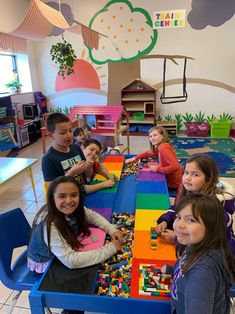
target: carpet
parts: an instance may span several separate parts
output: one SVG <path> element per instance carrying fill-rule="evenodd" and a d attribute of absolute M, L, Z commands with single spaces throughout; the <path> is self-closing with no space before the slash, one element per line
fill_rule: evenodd
<path fill-rule="evenodd" d="M 171 141 L 175 149 L 177 155 L 182 165 L 188 157 L 195 154 L 200 153 L 204 153 L 209 155 L 215 160 L 219 170 L 220 176 L 229 177 L 235 177 L 235 141 L 229 138 L 227 139 L 205 138 L 183 138 L 177 137 L 179 138 L 172 138 Z"/>

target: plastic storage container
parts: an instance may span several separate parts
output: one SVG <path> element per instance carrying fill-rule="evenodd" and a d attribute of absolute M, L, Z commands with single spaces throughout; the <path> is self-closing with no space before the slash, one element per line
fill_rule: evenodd
<path fill-rule="evenodd" d="M 134 120 L 137 121 L 142 121 L 144 118 L 144 112 L 135 112 L 133 115 Z"/>

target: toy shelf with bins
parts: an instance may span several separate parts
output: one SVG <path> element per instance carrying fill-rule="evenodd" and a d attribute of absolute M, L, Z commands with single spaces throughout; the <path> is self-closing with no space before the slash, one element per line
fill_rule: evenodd
<path fill-rule="evenodd" d="M 148 84 L 139 79 L 137 79 L 121 90 L 121 98 L 122 106 L 124 106 L 129 114 L 129 124 L 150 124 L 155 125 L 156 101 L 156 89 Z M 144 116 L 143 120 L 139 121 L 135 120 L 133 116 L 134 112 L 143 112 Z M 126 123 L 126 119 L 124 116 L 121 122 Z"/>

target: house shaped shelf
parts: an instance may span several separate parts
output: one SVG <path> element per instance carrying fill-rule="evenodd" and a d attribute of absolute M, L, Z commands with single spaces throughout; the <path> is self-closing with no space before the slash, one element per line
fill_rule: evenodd
<path fill-rule="evenodd" d="M 128 85 L 121 89 L 121 96 L 122 106 L 124 106 L 129 114 L 129 123 L 134 124 L 148 124 L 151 126 L 155 125 L 156 107 L 156 90 L 154 87 L 140 79 L 136 79 Z M 139 112 L 144 113 L 144 118 L 141 120 L 135 121 L 133 114 Z M 122 122 L 125 123 L 126 119 L 124 116 Z"/>
<path fill-rule="evenodd" d="M 129 155 L 129 121 L 127 112 L 123 106 L 74 106 L 68 115 L 74 127 L 77 120 L 77 125 L 79 126 L 82 120 L 82 123 L 91 124 L 92 127 L 90 133 L 91 137 L 93 135 L 109 136 L 114 137 L 115 145 L 116 147 L 118 144 L 118 135 L 125 131 L 127 136 L 127 146 L 121 150 L 122 153 L 127 151 Z M 124 126 L 121 121 L 123 116 L 125 116 L 127 122 Z"/>

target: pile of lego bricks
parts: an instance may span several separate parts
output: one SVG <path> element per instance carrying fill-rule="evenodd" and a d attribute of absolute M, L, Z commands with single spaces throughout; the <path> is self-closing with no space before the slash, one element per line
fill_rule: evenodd
<path fill-rule="evenodd" d="M 99 295 L 104 295 L 125 297 L 129 297 L 130 295 L 131 272 L 132 268 L 132 251 L 133 241 L 134 227 L 135 215 L 127 213 L 116 214 L 114 213 L 111 219 L 111 223 L 115 224 L 116 226 L 122 234 L 123 238 L 123 246 L 122 250 L 102 264 L 98 272 L 97 281 L 97 286 L 96 293 Z M 110 237 L 105 240 L 110 242 Z"/>
<path fill-rule="evenodd" d="M 124 164 L 123 171 L 121 177 L 123 179 L 128 176 L 132 174 L 137 175 L 138 171 L 138 161 L 128 164 Z"/>
<path fill-rule="evenodd" d="M 155 265 L 157 264 L 140 264 L 139 269 L 140 273 L 139 284 L 139 294 L 143 296 L 153 296 L 170 297 L 170 286 L 172 283 L 172 279 L 171 275 L 166 274 L 162 274 L 160 269 Z"/>

